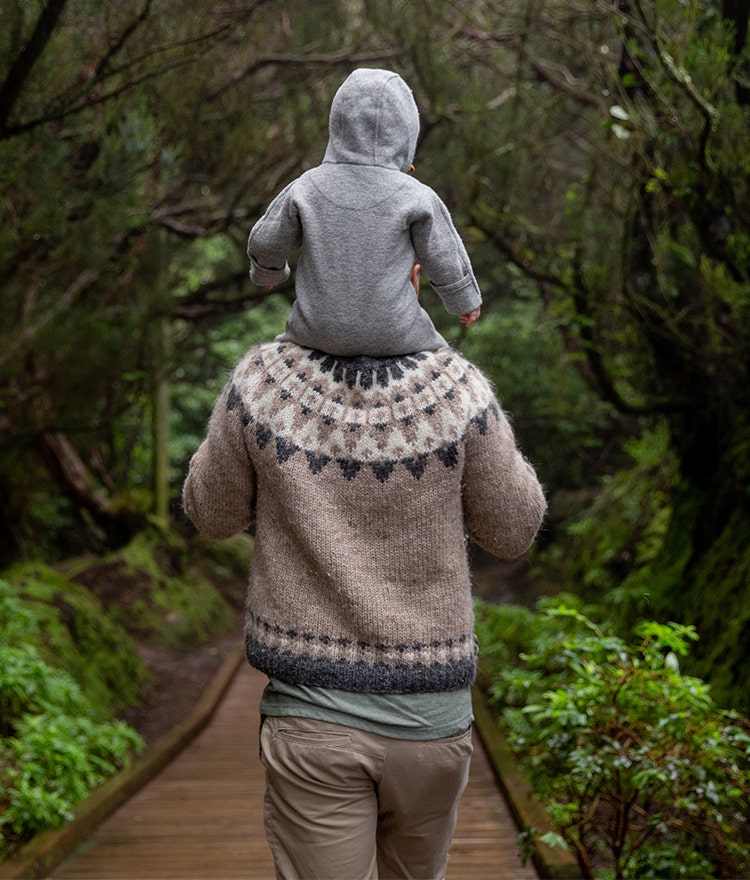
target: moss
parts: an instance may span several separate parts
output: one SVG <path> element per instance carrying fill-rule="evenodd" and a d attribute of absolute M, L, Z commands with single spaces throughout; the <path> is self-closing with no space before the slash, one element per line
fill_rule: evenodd
<path fill-rule="evenodd" d="M 2 574 L 38 622 L 37 646 L 47 663 L 68 670 L 103 716 L 135 705 L 149 676 L 136 644 L 141 642 L 172 650 L 189 650 L 235 625 L 242 602 L 253 543 L 247 535 L 230 542 L 187 541 L 176 532 L 154 529 L 138 534 L 127 546 L 105 557 L 77 559 L 65 566 L 65 574 L 42 563 L 25 563 Z"/>
<path fill-rule="evenodd" d="M 715 699 L 721 704 L 730 705 L 745 712 L 750 711 L 750 582 L 750 516 L 743 505 L 733 512 L 721 533 L 697 564 L 691 575 L 687 595 L 686 617 L 695 624 L 701 637 L 696 658 L 691 667 L 693 673 L 710 681 Z"/>
<path fill-rule="evenodd" d="M 204 579 L 212 583 L 234 608 L 244 608 L 248 577 L 254 546 L 254 540 L 249 534 L 244 533 L 224 541 L 215 541 L 199 536 L 190 539 L 188 543 L 188 572 L 192 577 Z"/>
<path fill-rule="evenodd" d="M 85 588 L 72 582 L 50 567 L 39 563 L 27 563 L 8 570 L 2 576 L 13 588 L 19 598 L 38 621 L 35 646 L 48 664 L 67 670 L 77 682 L 97 712 L 106 717 L 113 711 L 134 705 L 148 676 L 144 663 L 127 632 L 107 614 L 101 603 Z"/>
<path fill-rule="evenodd" d="M 230 627 L 236 615 L 230 604 L 213 584 L 196 569 L 184 539 L 176 533 L 162 530 L 149 530 L 139 534 L 126 546 L 87 567 L 79 568 L 74 577 L 77 582 L 87 585 L 105 604 L 111 617 L 116 620 L 134 637 L 169 649 L 188 650 Z"/>

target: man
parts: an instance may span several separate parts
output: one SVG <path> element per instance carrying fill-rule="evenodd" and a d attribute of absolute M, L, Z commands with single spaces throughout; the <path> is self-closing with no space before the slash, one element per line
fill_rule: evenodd
<path fill-rule="evenodd" d="M 534 539 L 546 510 L 542 489 L 533 469 L 516 448 L 513 433 L 487 381 L 477 368 L 449 348 L 390 358 L 340 358 L 279 341 L 252 348 L 236 368 L 214 408 L 205 439 L 192 460 L 184 489 L 184 508 L 202 534 L 222 540 L 256 524 L 256 545 L 247 599 L 246 642 L 248 661 L 270 677 L 262 702 L 261 749 L 266 772 L 265 827 L 279 879 L 362 880 L 444 877 L 459 797 L 466 785 L 471 749 L 471 686 L 475 673 L 475 646 L 466 536 L 501 558 L 523 555 Z"/>

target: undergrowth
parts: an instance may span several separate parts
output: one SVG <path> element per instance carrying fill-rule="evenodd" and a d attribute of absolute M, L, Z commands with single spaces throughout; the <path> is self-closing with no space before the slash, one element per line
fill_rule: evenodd
<path fill-rule="evenodd" d="M 68 672 L 44 659 L 40 647 L 46 640 L 44 616 L 36 613 L 19 598 L 17 588 L 0 579 L 0 858 L 4 858 L 37 831 L 62 824 L 71 818 L 74 805 L 99 783 L 128 763 L 143 746 L 141 738 L 128 726 L 109 717 L 104 705 L 94 702 Z"/>
<path fill-rule="evenodd" d="M 544 836 L 545 842 L 572 850 L 585 876 L 606 880 L 613 878 L 740 878 L 750 873 L 749 801 L 750 795 L 750 723 L 738 713 L 717 708 L 706 682 L 682 672 L 681 665 L 696 637 L 694 627 L 644 620 L 635 629 L 636 639 L 629 643 L 613 634 L 610 626 L 593 622 L 596 612 L 569 596 L 540 602 L 538 611 L 477 603 L 477 627 L 481 656 L 481 684 L 488 692 L 511 746 L 536 792 L 540 795 L 557 830 Z"/>

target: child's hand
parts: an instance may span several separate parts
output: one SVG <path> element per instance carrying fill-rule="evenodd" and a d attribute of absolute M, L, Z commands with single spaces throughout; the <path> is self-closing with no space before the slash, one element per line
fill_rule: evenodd
<path fill-rule="evenodd" d="M 466 327 L 470 326 L 480 317 L 481 311 L 481 307 L 477 307 L 477 308 L 467 313 L 460 315 L 459 318 L 462 324 Z"/>

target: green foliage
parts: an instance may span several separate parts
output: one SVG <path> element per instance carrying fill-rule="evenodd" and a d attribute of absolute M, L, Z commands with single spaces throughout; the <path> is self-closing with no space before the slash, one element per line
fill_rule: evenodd
<path fill-rule="evenodd" d="M 623 607 L 622 617 L 645 611 L 649 598 L 645 584 L 625 583 L 630 572 L 641 571 L 662 554 L 671 521 L 674 492 L 678 480 L 677 463 L 666 423 L 661 422 L 624 445 L 630 464 L 615 474 L 603 477 L 601 489 L 588 509 L 568 527 L 569 538 L 548 551 L 541 564 L 556 569 L 559 583 L 565 588 L 573 589 L 589 601 L 607 600 Z"/>
<path fill-rule="evenodd" d="M 246 600 L 247 583 L 254 547 L 254 539 L 246 532 L 228 539 L 217 541 L 196 535 L 189 540 L 189 556 L 186 567 L 186 574 L 193 583 L 203 580 L 213 585 L 233 608 L 244 609 Z"/>
<path fill-rule="evenodd" d="M 707 680 L 721 703 L 747 713 L 750 672 L 746 648 L 750 631 L 750 547 L 747 542 L 748 514 L 743 504 L 732 507 L 732 495 L 744 492 L 745 482 L 699 492 L 680 479 L 677 460 L 666 425 L 663 421 L 625 445 L 631 464 L 603 481 L 601 489 L 585 512 L 571 522 L 566 537 L 543 549 L 534 559 L 538 576 L 589 601 L 604 602 L 619 632 L 626 632 L 643 616 L 659 615 L 695 625 L 702 638 L 687 662 L 689 671 Z M 734 438 L 735 462 L 723 480 L 739 479 L 745 434 L 740 431 Z M 725 493 L 730 496 L 727 515 L 718 514 L 709 499 Z M 696 538 L 709 532 L 713 534 L 708 549 L 699 547 Z"/>
<path fill-rule="evenodd" d="M 50 711 L 36 715 L 24 715 L 17 724 L 15 736 L 7 739 L 0 746 L 0 764 L 4 769 L 3 788 L 6 792 L 7 803 L 0 814 L 0 823 L 7 843 L 16 842 L 46 828 L 59 825 L 72 817 L 71 808 L 101 782 L 129 763 L 134 752 L 143 748 L 141 738 L 123 722 L 94 722 L 89 718 L 58 714 L 53 704 Z M 81 712 L 86 710 L 85 705 L 77 707 Z"/>
<path fill-rule="evenodd" d="M 144 532 L 136 536 L 127 546 L 106 558 L 104 562 L 118 571 L 129 594 L 114 614 L 127 630 L 137 636 L 148 636 L 174 648 L 184 648 L 201 643 L 217 632 L 225 631 L 234 617 L 233 611 L 217 589 L 205 580 L 188 577 L 184 564 L 187 557 L 185 542 L 174 533 L 167 535 Z"/>
<path fill-rule="evenodd" d="M 172 437 L 170 448 L 172 467 L 172 484 L 176 493 L 180 490 L 189 460 L 203 438 L 207 421 L 214 404 L 233 367 L 252 345 L 270 340 L 283 331 L 284 323 L 289 311 L 289 304 L 281 295 L 274 295 L 237 317 L 212 324 L 197 330 L 177 325 L 178 339 L 189 333 L 188 340 L 182 343 L 192 351 L 192 356 L 182 358 L 182 364 L 176 369 L 171 387 L 172 405 Z"/>
<path fill-rule="evenodd" d="M 508 730 L 509 739 L 533 785 L 542 798 L 559 833 L 588 873 L 599 878 L 737 877 L 745 875 L 750 865 L 750 840 L 747 836 L 747 806 L 750 793 L 750 723 L 736 713 L 718 710 L 704 681 L 681 673 L 681 660 L 697 637 L 693 627 L 647 621 L 635 628 L 639 641 L 631 645 L 597 624 L 579 608 L 547 602 L 528 628 L 528 611 L 519 612 L 528 633 L 523 653 L 517 644 L 507 653 L 504 665 L 492 669 L 490 692 Z M 493 646 L 483 642 L 505 632 L 515 612 L 479 605 L 479 648 L 493 656 Z M 502 621 L 497 631 L 492 620 L 497 613 Z"/>
<path fill-rule="evenodd" d="M 64 668 L 78 684 L 93 711 L 101 716 L 132 705 L 136 702 L 147 677 L 145 666 L 132 641 L 122 626 L 115 622 L 91 593 L 45 565 L 24 564 L 3 572 L 5 581 L 0 582 L 0 611 L 0 620 L 6 621 L 3 641 L 8 650 L 17 649 L 23 654 L 26 645 L 34 645 L 39 661 Z M 20 605 L 21 615 L 11 624 L 17 613 Z"/>
<path fill-rule="evenodd" d="M 235 624 L 244 596 L 244 585 L 253 545 L 248 535 L 220 544 L 197 540 L 189 546 L 176 534 L 158 529 L 138 536 L 119 552 L 105 559 L 84 559 L 67 563 L 65 576 L 43 564 L 21 564 L 5 572 L 0 589 L 0 859 L 39 830 L 67 822 L 76 803 L 103 780 L 122 767 L 144 744 L 128 726 L 112 720 L 115 712 L 137 702 L 148 674 L 132 638 L 169 648 L 186 649 Z"/>
<path fill-rule="evenodd" d="M 92 690 L 90 681 L 85 690 L 62 665 L 60 653 L 54 652 L 51 662 L 43 659 L 40 636 L 49 621 L 40 602 L 31 600 L 10 583 L 0 580 L 0 859 L 6 856 L 18 845 L 40 830 L 61 824 L 70 818 L 72 808 L 98 784 L 130 761 L 132 755 L 143 747 L 140 737 L 125 724 L 111 720 L 111 713 L 100 703 L 93 703 L 86 692 Z"/>
<path fill-rule="evenodd" d="M 554 321 L 538 300 L 527 296 L 507 300 L 485 309 L 479 322 L 455 340 L 463 353 L 488 373 L 495 385 L 503 407 L 511 414 L 521 447 L 532 454 L 544 484 L 559 487 L 588 485 L 594 460 L 610 426 L 611 408 L 597 398 L 581 378 L 572 359 L 566 354 Z M 442 316 L 441 329 L 448 338 L 457 333 L 449 331 L 446 318 Z"/>
<path fill-rule="evenodd" d="M 299 170 L 301 156 L 322 155 L 330 95 L 346 56 L 325 63 L 325 52 L 341 52 L 340 31 L 350 16 L 335 2 L 326 3 L 326 14 L 295 1 L 281 11 L 266 3 L 236 4 L 209 9 L 179 0 L 167 0 L 156 7 L 126 0 L 103 9 L 84 0 L 68 3 L 28 73 L 17 101 L 0 107 L 0 284 L 4 306 L 0 321 L 0 494 L 3 498 L 0 566 L 21 558 L 55 559 L 117 545 L 141 527 L 152 502 L 151 404 L 155 386 L 163 376 L 177 375 L 177 395 L 196 399 L 187 431 L 178 406 L 174 415 L 173 496 L 177 498 L 189 447 L 197 434 L 197 408 L 206 402 L 200 391 L 232 366 L 220 348 L 233 334 L 238 343 L 252 335 L 266 293 L 249 284 L 244 243 L 251 223 L 287 176 Z M 0 0 L 0 17 L 6 25 L 0 39 L 0 85 L 49 7 Z M 79 457 L 68 471 L 43 451 L 48 435 L 64 434 Z M 157 346 L 155 329 L 173 320 L 172 348 Z M 323 63 L 282 64 L 281 57 L 305 56 L 312 51 Z M 236 315 L 252 306 L 245 325 Z M 264 327 L 275 330 L 279 321 L 269 317 Z M 186 373 L 195 383 L 185 390 Z"/>
<path fill-rule="evenodd" d="M 739 506 L 728 518 L 708 551 L 703 554 L 686 581 L 692 585 L 688 595 L 681 594 L 679 581 L 660 598 L 661 607 L 678 607 L 684 620 L 693 621 L 701 634 L 700 649 L 690 661 L 690 671 L 710 681 L 715 698 L 746 713 L 750 713 L 750 659 L 747 654 L 750 641 L 750 545 L 747 538 L 750 533 L 750 516 Z M 661 574 L 668 584 L 669 569 L 664 574 L 654 567 L 654 574 Z M 705 514 L 705 508 L 698 508 L 696 516 L 699 521 Z"/>
<path fill-rule="evenodd" d="M 596 484 L 626 435 L 643 436 L 634 465 L 612 477 L 588 519 L 577 524 L 574 544 L 548 551 L 563 587 L 617 602 L 619 619 L 631 622 L 650 607 L 703 626 L 697 662 L 711 664 L 736 705 L 747 686 L 746 550 L 740 539 L 746 526 L 750 445 L 747 441 L 750 280 L 748 45 L 739 5 L 670 0 L 620 4 L 510 0 L 502 4 L 388 0 L 214 4 L 210 8 L 180 0 L 107 4 L 69 0 L 13 104 L 0 109 L 0 531 L 0 564 L 109 550 L 128 541 L 152 505 L 151 403 L 163 376 L 173 378 L 171 472 L 173 501 L 222 381 L 246 344 L 278 333 L 292 291 L 267 298 L 247 280 L 246 233 L 280 186 L 323 157 L 329 101 L 346 72 L 363 63 L 396 68 L 414 88 L 423 123 L 416 163 L 418 177 L 444 197 L 468 246 L 485 297 L 485 315 L 466 333 L 426 296 L 448 337 L 491 375 L 516 424 L 520 441 L 550 490 Z M 0 1 L 0 83 L 4 81 L 49 5 Z M 150 601 L 136 597 L 126 616 L 149 627 L 160 617 Z M 49 440 L 63 436 L 74 454 L 67 463 L 51 454 Z M 732 627 L 720 628 L 720 605 L 739 607 Z M 173 332 L 162 347 L 155 331 L 169 323 Z M 710 600 L 713 583 L 721 585 L 722 603 Z"/>

